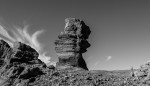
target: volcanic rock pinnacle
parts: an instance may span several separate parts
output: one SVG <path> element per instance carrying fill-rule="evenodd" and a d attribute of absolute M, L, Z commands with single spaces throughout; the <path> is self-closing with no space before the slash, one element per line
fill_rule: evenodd
<path fill-rule="evenodd" d="M 59 39 L 55 41 L 56 48 L 55 46 L 55 48 L 57 56 L 58 56 L 59 62 L 57 62 L 56 67 L 57 68 L 63 69 L 68 68 L 75 67 L 82 68 L 88 70 L 87 66 L 82 56 L 82 53 L 86 52 L 88 47 L 90 47 L 90 45 L 87 40 L 91 32 L 88 26 L 81 20 L 73 18 L 69 18 L 65 19 L 66 24 L 63 32 L 61 32 L 58 36 Z"/>

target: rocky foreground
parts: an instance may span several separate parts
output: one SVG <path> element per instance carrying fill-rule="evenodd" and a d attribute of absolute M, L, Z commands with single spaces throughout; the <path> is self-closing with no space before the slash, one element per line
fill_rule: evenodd
<path fill-rule="evenodd" d="M 120 72 L 116 71 L 90 71 L 83 69 L 74 68 L 74 67 L 66 69 L 58 69 L 53 66 L 52 65 L 48 66 L 39 59 L 38 58 L 38 54 L 34 49 L 27 45 L 20 42 L 15 42 L 13 48 L 10 47 L 5 41 L 1 40 L 0 41 L 0 63 L 1 61 L 0 68 L 0 86 L 122 86 L 127 84 L 127 86 L 130 84 L 132 85 L 133 84 L 129 83 L 128 82 L 130 71 L 124 71 Z"/>

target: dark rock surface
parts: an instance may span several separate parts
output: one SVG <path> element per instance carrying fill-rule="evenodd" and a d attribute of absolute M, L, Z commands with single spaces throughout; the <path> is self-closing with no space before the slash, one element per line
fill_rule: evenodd
<path fill-rule="evenodd" d="M 18 42 L 14 43 L 14 45 L 12 49 L 5 41 L 1 40 L 0 41 L 0 59 L 1 63 L 0 76 L 1 81 L 0 82 L 0 86 L 9 86 L 14 85 L 14 86 L 19 83 L 25 81 L 26 83 L 29 82 L 33 81 L 39 76 L 45 74 L 44 71 L 45 69 L 46 71 L 46 66 L 43 62 L 38 59 L 38 55 L 40 55 L 34 49 L 27 45 L 20 42 Z"/>
<path fill-rule="evenodd" d="M 61 32 L 58 36 L 59 39 L 55 41 L 56 46 L 55 48 L 57 55 L 59 59 L 59 61 L 56 65 L 56 68 L 61 69 L 63 69 L 73 67 L 77 67 L 82 68 L 88 70 L 88 69 L 84 60 L 82 56 L 82 53 L 86 52 L 88 47 L 90 47 L 90 45 L 87 40 L 91 32 L 88 26 L 82 21 L 78 19 L 72 18 L 68 18 L 64 21 L 66 21 L 66 25 L 63 32 Z"/>
<path fill-rule="evenodd" d="M 5 61 L 7 58 L 9 58 L 11 54 L 12 49 L 10 48 L 9 44 L 5 42 L 4 40 L 2 40 L 0 41 L 0 67 L 7 63 Z M 6 59 L 5 59 L 6 58 Z"/>

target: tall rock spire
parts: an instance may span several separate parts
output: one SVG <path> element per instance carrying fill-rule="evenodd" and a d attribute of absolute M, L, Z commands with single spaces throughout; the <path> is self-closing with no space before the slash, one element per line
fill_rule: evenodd
<path fill-rule="evenodd" d="M 87 66 L 82 56 L 82 53 L 86 52 L 86 49 L 91 46 L 90 45 L 86 39 L 88 39 L 89 36 L 91 32 L 88 26 L 86 26 L 84 22 L 81 20 L 73 18 L 69 18 L 65 19 L 66 24 L 63 32 L 61 32 L 58 36 L 58 40 L 55 41 L 56 48 L 55 46 L 55 48 L 57 56 L 58 56 L 59 62 L 57 62 L 56 67 L 62 69 L 73 67 L 77 67 L 82 68 L 88 70 Z"/>

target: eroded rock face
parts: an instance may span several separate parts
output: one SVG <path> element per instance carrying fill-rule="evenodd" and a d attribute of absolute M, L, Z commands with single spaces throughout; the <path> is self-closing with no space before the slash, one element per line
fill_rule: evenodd
<path fill-rule="evenodd" d="M 66 21 L 66 24 L 63 32 L 61 32 L 58 36 L 59 39 L 55 41 L 56 46 L 55 48 L 57 55 L 59 59 L 59 61 L 56 65 L 57 68 L 64 68 L 62 69 L 66 68 L 73 67 L 78 67 L 88 70 L 88 69 L 84 60 L 82 56 L 82 53 L 86 52 L 88 47 L 90 47 L 90 45 L 87 40 L 89 36 L 89 35 L 91 32 L 88 26 L 86 26 L 84 22 L 78 19 L 72 18 L 68 18 L 64 21 Z"/>
<path fill-rule="evenodd" d="M 34 82 L 35 79 L 39 76 L 45 74 L 46 66 L 42 61 L 38 59 L 38 55 L 39 55 L 36 50 L 35 50 L 29 46 L 20 42 L 15 42 L 13 48 L 10 47 L 5 41 L 1 40 L 0 41 L 0 59 L 1 63 L 0 76 L 0 86 L 9 86 L 13 85 L 16 86 L 16 84 L 21 83 L 22 83 L 24 84 L 24 81 L 28 81 L 25 83 Z"/>
<path fill-rule="evenodd" d="M 15 42 L 13 48 L 12 52 L 13 51 L 12 59 L 11 57 L 11 62 L 9 63 L 14 62 L 26 63 L 33 64 L 38 63 L 42 63 L 42 61 L 38 59 L 39 54 L 38 53 L 38 52 L 29 46 L 20 42 Z"/>

